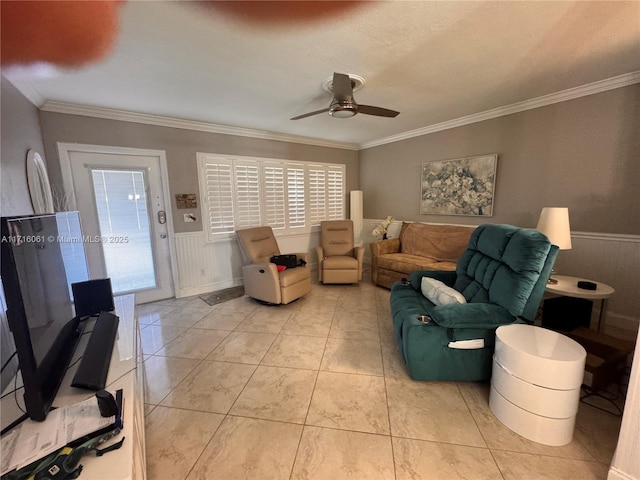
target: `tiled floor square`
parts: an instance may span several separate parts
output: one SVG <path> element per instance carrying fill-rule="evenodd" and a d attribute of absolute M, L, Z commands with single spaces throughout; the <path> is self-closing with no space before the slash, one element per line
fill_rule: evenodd
<path fill-rule="evenodd" d="M 288 480 L 292 469 L 302 430 L 302 425 L 239 417 L 227 416 L 198 460 L 187 479 L 192 480 L 226 479 L 243 480 L 267 479 L 272 480 Z"/>
<path fill-rule="evenodd" d="M 321 370 L 336 372 L 383 376 L 383 368 L 380 342 L 368 340 L 335 338 L 329 338 L 325 350 L 324 356 L 322 360 Z"/>
<path fill-rule="evenodd" d="M 317 375 L 317 371 L 292 368 L 288 368 L 265 366 L 259 366 L 232 407 L 229 413 L 235 415 L 294 423 L 304 423 Z"/>
<path fill-rule="evenodd" d="M 224 415 L 169 408 L 158 406 L 145 419 L 146 429 L 147 478 L 152 479 L 184 479 L 187 475 L 217 429 L 224 419 Z"/>
<path fill-rule="evenodd" d="M 289 318 L 287 322 L 282 329 L 281 334 L 294 335 L 298 335 L 317 336 L 326 338 L 329 333 L 333 319 L 333 312 L 324 314 L 320 313 L 312 313 L 299 311 L 293 313 Z"/>
<path fill-rule="evenodd" d="M 261 364 L 266 365 L 319 370 L 327 340 L 323 337 L 292 335 L 279 335 L 271 346 L 269 350 L 262 360 Z"/>
<path fill-rule="evenodd" d="M 229 331 L 191 328 L 185 333 L 168 344 L 157 352 L 157 355 L 186 358 L 203 359 L 211 353 L 230 333 Z"/>
<path fill-rule="evenodd" d="M 172 341 L 187 331 L 186 328 L 171 326 L 154 325 L 148 325 L 141 329 L 140 336 L 142 348 L 142 352 L 147 355 L 152 355 L 167 345 Z"/>
<path fill-rule="evenodd" d="M 306 423 L 312 425 L 371 433 L 389 434 L 388 414 L 385 391 L 384 378 L 375 376 L 346 374 L 321 371 L 318 376 Z"/>
<path fill-rule="evenodd" d="M 500 471 L 489 450 L 485 448 L 472 447 L 431 442 L 419 440 L 400 438 L 393 438 L 394 457 L 396 466 L 396 480 L 412 480 L 417 478 L 425 480 L 493 480 L 502 478 Z"/>
<path fill-rule="evenodd" d="M 305 426 L 292 475 L 291 480 L 346 480 L 361 479 L 394 480 L 394 465 L 390 437 L 387 436 L 309 426 Z"/>
<path fill-rule="evenodd" d="M 386 379 L 391 430 L 393 436 L 471 446 L 486 447 L 485 442 L 456 384 L 449 382 L 419 382 L 411 380 L 390 377 Z"/>
<path fill-rule="evenodd" d="M 519 453 L 508 451 L 492 450 L 493 455 L 500 469 L 505 480 L 521 480 L 525 479 L 546 480 L 564 479 L 587 480 L 601 480 L 607 478 L 608 466 L 602 463 L 570 459 L 560 457 L 523 453 Z"/>
<path fill-rule="evenodd" d="M 151 356 L 144 361 L 141 368 L 143 368 L 145 373 L 144 378 L 144 399 L 147 404 L 157 404 L 190 373 L 193 371 L 200 362 L 194 359 L 176 358 L 171 358 L 160 356 Z"/>
<path fill-rule="evenodd" d="M 223 362 L 203 361 L 179 384 L 162 400 L 161 405 L 209 412 L 226 414 L 237 398 L 253 373 L 256 367 L 251 365 Z"/>
<path fill-rule="evenodd" d="M 260 333 L 240 332 L 234 331 L 227 336 L 212 352 L 207 358 L 210 360 L 254 364 L 259 364 L 262 359 L 271 346 L 277 336 L 273 334 Z"/>
<path fill-rule="evenodd" d="M 208 329 L 227 330 L 232 331 L 247 318 L 250 313 L 249 311 L 236 310 L 215 308 L 214 310 L 207 314 L 192 326 L 197 328 Z"/>

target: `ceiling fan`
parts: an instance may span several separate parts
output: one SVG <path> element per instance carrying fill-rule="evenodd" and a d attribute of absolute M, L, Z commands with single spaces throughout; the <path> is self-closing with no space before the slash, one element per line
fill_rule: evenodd
<path fill-rule="evenodd" d="M 328 108 L 307 113 L 291 118 L 291 120 L 296 120 L 323 113 L 329 113 L 332 117 L 339 118 L 348 118 L 360 113 L 377 116 L 386 117 L 396 117 L 400 112 L 384 108 L 366 105 L 357 104 L 353 97 L 353 84 L 351 79 L 348 75 L 334 72 L 332 85 L 331 89 L 334 95 L 334 98 Z"/>

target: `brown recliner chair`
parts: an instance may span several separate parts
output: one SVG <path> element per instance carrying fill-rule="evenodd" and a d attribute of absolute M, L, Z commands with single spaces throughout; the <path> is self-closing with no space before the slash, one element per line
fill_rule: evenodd
<path fill-rule="evenodd" d="M 348 220 L 321 222 L 321 235 L 320 246 L 316 247 L 318 259 L 318 280 L 324 284 L 339 284 L 358 283 L 362 278 L 364 247 L 354 247 L 353 221 Z"/>
<path fill-rule="evenodd" d="M 246 294 L 254 299 L 273 304 L 287 304 L 301 297 L 310 291 L 311 287 L 307 253 L 296 253 L 297 258 L 305 261 L 307 265 L 286 269 L 279 273 L 276 265 L 270 262 L 271 256 L 281 254 L 271 227 L 257 227 L 235 231 L 246 263 L 243 267 L 244 290 Z"/>

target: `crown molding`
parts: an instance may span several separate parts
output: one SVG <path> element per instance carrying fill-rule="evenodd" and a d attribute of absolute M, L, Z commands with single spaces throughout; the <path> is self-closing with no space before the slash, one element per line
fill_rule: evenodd
<path fill-rule="evenodd" d="M 358 151 L 358 144 L 333 141 L 309 137 L 236 127 L 149 114 L 138 113 L 115 109 L 52 101 L 45 101 L 40 110 L 49 112 L 84 116 L 151 125 L 229 135 L 303 144 L 324 147 Z"/>
<path fill-rule="evenodd" d="M 270 140 L 357 151 L 475 123 L 507 115 L 554 104 L 635 84 L 640 82 L 640 70 L 629 73 L 521 102 L 424 127 L 360 144 L 333 141 L 316 138 L 243 128 L 155 115 L 132 112 L 122 110 L 52 101 L 38 102 L 42 111 L 92 117 L 205 132 Z"/>
<path fill-rule="evenodd" d="M 359 144 L 359 150 L 391 143 L 462 126 L 507 115 L 558 103 L 634 84 L 640 83 L 640 70 L 607 79 L 576 87 L 498 108 L 420 128 L 395 135 Z"/>

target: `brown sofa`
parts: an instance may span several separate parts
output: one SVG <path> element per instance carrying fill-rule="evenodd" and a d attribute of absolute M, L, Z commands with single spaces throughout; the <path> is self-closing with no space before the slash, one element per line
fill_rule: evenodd
<path fill-rule="evenodd" d="M 410 272 L 416 270 L 455 270 L 457 261 L 467 247 L 470 237 L 476 226 L 441 225 L 403 222 L 399 238 L 394 238 L 371 243 L 371 274 L 373 283 L 388 288 L 395 282 L 400 280 L 404 277 L 408 278 Z"/>

